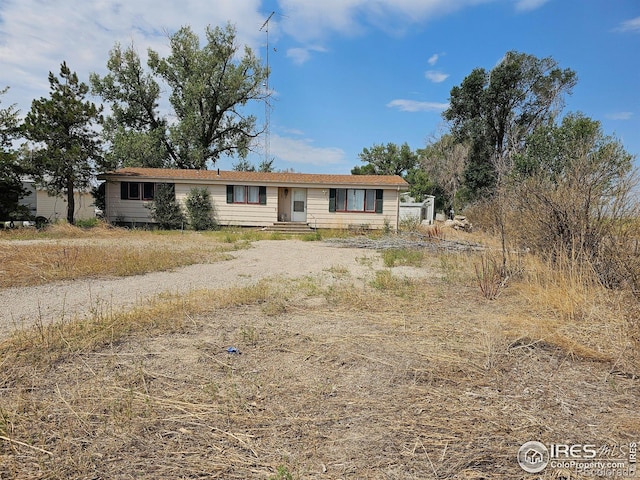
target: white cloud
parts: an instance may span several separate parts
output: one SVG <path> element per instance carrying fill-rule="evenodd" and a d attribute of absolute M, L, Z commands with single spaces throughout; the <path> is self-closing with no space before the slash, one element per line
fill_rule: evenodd
<path fill-rule="evenodd" d="M 626 111 L 623 111 L 619 112 L 615 112 L 608 114 L 605 115 L 607 119 L 614 120 L 629 120 L 633 117 L 633 112 Z"/>
<path fill-rule="evenodd" d="M 300 136 L 304 135 L 304 132 L 301 130 L 293 128 L 283 128 L 282 131 L 290 135 Z"/>
<path fill-rule="evenodd" d="M 319 166 L 334 165 L 339 164 L 346 160 L 346 154 L 342 149 L 333 147 L 318 147 L 313 145 L 313 141 L 309 139 L 297 139 L 282 137 L 276 134 L 271 136 L 270 143 L 270 151 L 272 155 L 285 162 L 307 165 Z"/>
<path fill-rule="evenodd" d="M 281 22 L 282 30 L 301 42 L 316 41 L 324 38 L 334 32 L 349 36 L 358 35 L 370 26 L 393 33 L 403 33 L 408 25 L 417 24 L 460 10 L 466 7 L 494 1 L 494 0 L 368 0 L 326 0 L 320 1 L 298 0 L 278 0 L 284 16 Z"/>
<path fill-rule="evenodd" d="M 450 106 L 446 103 L 429 102 L 425 102 L 403 99 L 397 99 L 390 102 L 385 106 L 391 108 L 395 108 L 401 111 L 411 112 L 430 111 L 440 111 L 444 110 Z"/>
<path fill-rule="evenodd" d="M 21 110 L 29 110 L 31 99 L 49 95 L 49 87 L 47 79 L 49 71 L 59 72 L 60 64 L 65 60 L 71 70 L 77 72 L 81 81 L 87 82 L 90 72 L 105 73 L 108 54 L 117 41 L 126 46 L 133 43 L 143 57 L 149 47 L 163 54 L 168 51 L 168 34 L 188 24 L 202 39 L 207 25 L 224 25 L 228 20 L 236 25 L 238 44 L 247 44 L 260 53 L 265 33 L 258 31 L 266 17 L 259 13 L 262 0 L 216 0 L 214 9 L 209 3 L 198 0 L 185 0 L 178 5 L 171 0 L 138 0 L 134 2 L 103 0 L 66 0 L 62 2 L 44 2 L 40 0 L 19 0 L 7 2 L 1 0 L 0 13 L 0 86 L 10 85 L 11 100 L 16 101 Z"/>
<path fill-rule="evenodd" d="M 431 70 L 425 72 L 425 77 L 429 80 L 434 83 L 440 83 L 447 79 L 449 75 L 442 72 Z"/>
<path fill-rule="evenodd" d="M 515 7 L 517 11 L 531 11 L 541 7 L 550 0 L 518 0 Z"/>
<path fill-rule="evenodd" d="M 429 65 L 434 66 L 437 62 L 439 59 L 440 54 L 433 54 L 430 58 L 429 56 L 428 63 Z"/>
<path fill-rule="evenodd" d="M 324 52 L 328 51 L 324 48 L 319 46 L 312 46 L 304 48 L 291 48 L 287 50 L 286 57 L 291 58 L 294 63 L 300 65 L 304 63 L 310 59 L 312 52 Z"/>
<path fill-rule="evenodd" d="M 614 30 L 621 32 L 640 32 L 640 16 L 623 22 Z"/>

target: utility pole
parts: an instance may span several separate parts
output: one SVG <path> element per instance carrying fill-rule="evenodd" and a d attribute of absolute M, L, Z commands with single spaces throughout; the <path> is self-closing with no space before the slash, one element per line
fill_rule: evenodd
<path fill-rule="evenodd" d="M 269 67 L 269 23 L 275 12 L 272 12 L 261 27 L 259 31 L 266 31 L 266 64 L 267 72 L 265 84 L 265 127 L 265 165 L 269 164 L 270 158 L 270 112 L 271 114 L 270 95 L 269 78 L 270 74 Z"/>

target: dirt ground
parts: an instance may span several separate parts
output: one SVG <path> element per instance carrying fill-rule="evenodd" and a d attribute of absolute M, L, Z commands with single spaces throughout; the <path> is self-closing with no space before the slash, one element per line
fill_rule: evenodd
<path fill-rule="evenodd" d="M 145 304 L 147 300 L 164 293 L 177 294 L 185 293 L 196 289 L 251 285 L 266 277 L 296 278 L 306 276 L 320 277 L 333 267 L 347 268 L 355 278 L 365 278 L 381 265 L 379 256 L 376 252 L 353 248 L 340 248 L 321 242 L 303 242 L 296 240 L 265 240 L 253 242 L 250 248 L 232 252 L 233 259 L 209 264 L 199 264 L 177 269 L 169 272 L 159 272 L 128 277 L 101 279 L 94 278 L 52 283 L 33 287 L 0 289 L 0 338 L 17 327 L 32 326 L 36 321 L 46 323 L 85 315 L 95 307 L 118 309 Z M 422 270 L 399 267 L 407 275 L 423 275 L 427 273 Z M 73 243 L 78 244 L 78 240 L 74 238 Z"/>
<path fill-rule="evenodd" d="M 519 447 L 532 439 L 549 444 L 595 444 L 601 457 L 629 456 L 629 447 L 640 438 L 640 376 L 613 372 L 612 362 L 575 355 L 537 337 L 515 334 L 517 317 L 535 316 L 516 289 L 506 289 L 497 301 L 482 299 L 474 282 L 462 277 L 463 265 L 475 261 L 470 255 L 433 256 L 421 267 L 384 269 L 377 251 L 335 247 L 325 243 L 292 241 L 256 241 L 250 249 L 233 252 L 234 259 L 208 265 L 197 265 L 162 273 L 119 279 L 81 281 L 2 292 L 2 307 L 14 309 L 4 330 L 30 321 L 19 305 L 50 322 L 80 312 L 101 301 L 122 309 L 162 294 L 256 284 L 267 277 L 271 294 L 260 301 L 215 308 L 175 320 L 175 325 L 165 330 L 136 333 L 99 349 L 76 350 L 52 362 L 19 361 L 6 362 L 0 374 L 0 478 L 186 479 L 197 478 L 286 480 L 301 479 L 520 479 L 525 480 L 594 478 L 574 470 L 550 467 L 540 474 L 525 473 L 516 462 Z"/>

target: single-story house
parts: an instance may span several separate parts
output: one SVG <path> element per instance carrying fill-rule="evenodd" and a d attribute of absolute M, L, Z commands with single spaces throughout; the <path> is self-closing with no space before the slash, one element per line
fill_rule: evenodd
<path fill-rule="evenodd" d="M 378 229 L 387 226 L 397 230 L 399 221 L 400 195 L 410 187 L 400 176 L 314 174 L 207 170 L 192 170 L 137 168 L 125 168 L 99 175 L 99 179 L 106 181 L 105 194 L 105 218 L 112 223 L 134 225 L 154 223 L 147 205 L 153 200 L 157 184 L 171 184 L 174 188 L 176 198 L 182 205 L 192 188 L 206 188 L 210 195 L 219 225 L 268 227 L 280 222 L 292 222 L 305 223 L 314 228 L 346 228 L 355 227 Z"/>

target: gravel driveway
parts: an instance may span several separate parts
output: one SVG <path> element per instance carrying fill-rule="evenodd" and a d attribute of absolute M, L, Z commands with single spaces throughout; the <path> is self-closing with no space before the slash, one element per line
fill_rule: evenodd
<path fill-rule="evenodd" d="M 4 337 L 13 329 L 32 325 L 39 319 L 44 323 L 86 315 L 96 306 L 105 305 L 115 310 L 145 303 L 157 295 L 163 293 L 181 293 L 202 288 L 218 288 L 249 285 L 267 277 L 278 277 L 295 278 L 308 275 L 319 276 L 332 267 L 345 267 L 354 279 L 365 277 L 382 266 L 377 252 L 355 248 L 339 248 L 323 242 L 305 242 L 297 240 L 254 241 L 251 248 L 232 252 L 234 259 L 210 264 L 197 264 L 165 272 L 118 278 L 83 279 L 65 282 L 58 282 L 33 287 L 0 289 L 0 337 Z M 362 262 L 363 257 L 370 259 Z"/>

